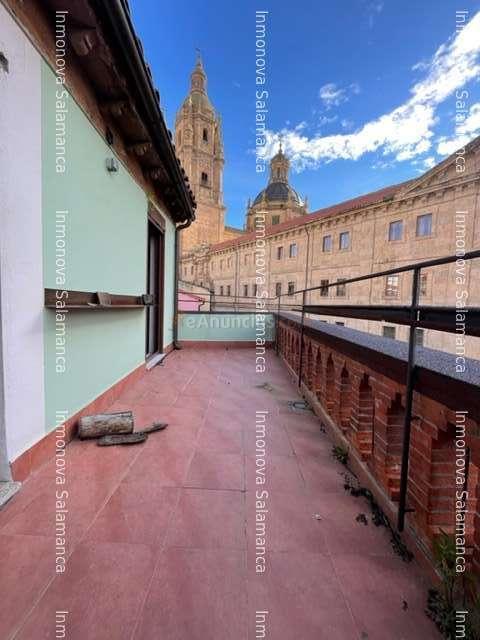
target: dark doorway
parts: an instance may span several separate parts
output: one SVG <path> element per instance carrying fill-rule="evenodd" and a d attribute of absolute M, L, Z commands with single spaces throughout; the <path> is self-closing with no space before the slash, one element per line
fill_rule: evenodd
<path fill-rule="evenodd" d="M 153 304 L 147 306 L 146 319 L 146 360 L 161 352 L 163 348 L 163 274 L 164 252 L 164 235 L 158 226 L 149 219 L 148 227 L 147 268 L 147 293 L 153 297 Z"/>

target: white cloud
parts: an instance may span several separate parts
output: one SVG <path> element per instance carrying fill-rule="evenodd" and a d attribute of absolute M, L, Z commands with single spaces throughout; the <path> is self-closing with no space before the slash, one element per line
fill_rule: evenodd
<path fill-rule="evenodd" d="M 348 101 L 351 94 L 357 94 L 360 92 L 360 88 L 357 83 L 353 83 L 344 88 L 339 87 L 334 83 L 328 83 L 320 87 L 318 95 L 327 110 L 334 106 L 338 106 L 343 103 Z"/>
<path fill-rule="evenodd" d="M 376 170 L 381 169 L 381 170 L 385 169 L 389 169 L 393 167 L 394 163 L 391 161 L 378 160 L 372 165 L 372 169 Z"/>
<path fill-rule="evenodd" d="M 334 122 L 338 119 L 338 116 L 336 115 L 331 116 L 321 115 L 318 121 L 318 125 L 321 127 L 330 124 Z"/>
<path fill-rule="evenodd" d="M 479 102 L 472 105 L 466 118 L 462 122 L 457 122 L 455 135 L 451 138 L 443 136 L 438 140 L 437 153 L 440 155 L 449 155 L 461 148 L 466 144 L 474 137 L 480 134 L 480 102 Z"/>
<path fill-rule="evenodd" d="M 373 26 L 375 21 L 375 17 L 383 11 L 384 5 L 385 4 L 381 1 L 372 2 L 368 3 L 367 7 L 368 23 L 370 30 Z"/>
<path fill-rule="evenodd" d="M 306 121 L 303 121 L 301 122 L 295 126 L 295 131 L 301 131 L 306 128 L 308 124 Z"/>
<path fill-rule="evenodd" d="M 411 67 L 412 72 L 413 71 L 424 71 L 428 69 L 430 63 L 426 61 L 419 61 Z"/>
<path fill-rule="evenodd" d="M 429 156 L 423 160 L 423 167 L 426 169 L 430 169 L 434 167 L 436 163 L 435 157 L 433 156 Z"/>
<path fill-rule="evenodd" d="M 308 137 L 300 131 L 286 128 L 279 132 L 267 131 L 265 147 L 259 149 L 259 155 L 267 159 L 275 153 L 281 134 L 285 149 L 290 154 L 293 166 L 298 171 L 338 159 L 356 160 L 366 153 L 380 151 L 384 156 L 393 155 L 397 161 L 408 160 L 431 150 L 434 134 L 433 130 L 438 120 L 436 114 L 438 105 L 471 80 L 480 76 L 480 13 L 479 11 L 459 33 L 440 46 L 426 66 L 424 78 L 412 86 L 409 99 L 397 108 L 365 124 L 353 132 L 333 135 Z M 322 87 L 320 97 L 331 105 L 340 104 L 345 96 L 345 91 L 330 83 Z M 463 134 L 471 137 L 476 129 L 479 115 L 477 104 L 471 113 L 470 129 Z M 439 154 L 446 153 L 447 140 L 442 140 L 437 150 Z"/>

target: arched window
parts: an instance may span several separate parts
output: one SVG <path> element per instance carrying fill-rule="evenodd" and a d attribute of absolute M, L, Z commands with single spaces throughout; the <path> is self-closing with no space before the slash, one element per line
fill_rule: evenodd
<path fill-rule="evenodd" d="M 206 172 L 202 172 L 201 175 L 201 182 L 203 185 L 207 185 L 208 183 L 208 175 Z"/>
<path fill-rule="evenodd" d="M 203 130 L 203 140 L 204 142 L 208 142 L 208 131 L 205 127 Z"/>

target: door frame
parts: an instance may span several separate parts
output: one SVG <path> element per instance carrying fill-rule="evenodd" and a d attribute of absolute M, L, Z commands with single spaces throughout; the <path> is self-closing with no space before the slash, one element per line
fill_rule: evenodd
<path fill-rule="evenodd" d="M 148 287 L 149 249 L 149 225 L 151 224 L 157 229 L 159 237 L 159 244 L 158 251 L 159 255 L 158 274 L 158 285 L 157 296 L 159 312 L 158 314 L 157 335 L 157 351 L 151 354 L 146 355 L 146 361 L 148 362 L 163 352 L 164 308 L 164 284 L 165 262 L 165 221 L 163 217 L 151 203 L 148 210 L 147 223 L 147 285 Z M 147 346 L 148 324 L 148 311 L 146 315 L 145 332 L 145 343 Z"/>

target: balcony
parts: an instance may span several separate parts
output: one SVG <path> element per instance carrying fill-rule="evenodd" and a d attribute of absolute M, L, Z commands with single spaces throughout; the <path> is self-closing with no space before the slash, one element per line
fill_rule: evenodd
<path fill-rule="evenodd" d="M 315 640 L 321 632 L 337 638 L 438 638 L 434 625 L 424 614 L 427 584 L 415 562 L 406 564 L 392 549 L 387 530 L 373 526 L 366 503 L 344 491 L 343 467 L 331 457 L 332 444 L 312 412 L 292 409 L 288 402 L 301 400 L 284 364 L 271 348 L 266 353 L 266 374 L 255 374 L 255 350 L 195 347 L 175 352 L 115 400 L 110 410 L 133 409 L 138 429 L 156 419 L 168 420 L 169 428 L 135 447 L 98 448 L 94 442 L 73 441 L 66 449 L 65 479 L 67 519 L 66 573 L 55 575 L 55 459 L 29 480 L 0 514 L 3 555 L 1 637 L 25 639 L 54 637 L 55 612 L 66 611 L 66 637 L 104 639 L 177 639 L 255 638 L 256 612 L 267 611 L 267 638 Z M 264 546 L 256 546 L 256 491 L 268 491 Z M 265 485 L 257 484 L 256 462 L 265 451 Z M 256 421 L 256 411 L 266 411 L 265 439 Z M 265 559 L 265 574 L 256 574 L 257 556 Z M 365 512 L 369 525 L 356 521 Z"/>
<path fill-rule="evenodd" d="M 137 430 L 161 419 L 170 425 L 135 447 L 98 447 L 94 442 L 73 440 L 65 449 L 63 461 L 55 454 L 0 512 L 3 564 L 0 637 L 18 640 L 54 637 L 56 626 L 64 625 L 66 637 L 125 640 L 192 640 L 269 637 L 276 640 L 332 638 L 412 640 L 441 638 L 425 611 L 429 586 L 440 584 L 432 552 L 437 536 L 454 532 L 455 423 L 458 399 L 466 410 L 465 437 L 468 446 L 466 560 L 469 570 L 479 572 L 480 522 L 478 511 L 478 362 L 468 362 L 468 375 L 452 375 L 452 355 L 419 348 L 413 389 L 405 507 L 400 528 L 404 436 L 409 360 L 408 344 L 308 318 L 304 310 L 268 304 L 265 313 L 256 314 L 250 302 L 236 302 L 238 310 L 212 304 L 212 311 L 179 313 L 178 339 L 182 347 L 109 400 L 108 411 L 133 410 Z"/>

